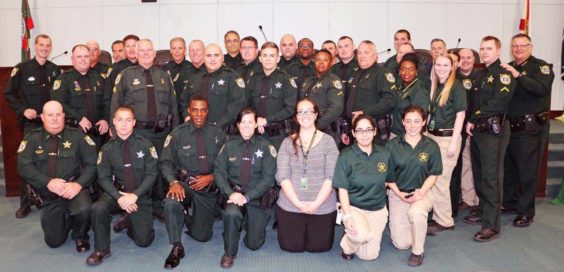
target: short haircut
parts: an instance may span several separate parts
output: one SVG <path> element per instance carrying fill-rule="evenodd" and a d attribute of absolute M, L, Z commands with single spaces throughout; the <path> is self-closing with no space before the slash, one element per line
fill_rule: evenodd
<path fill-rule="evenodd" d="M 40 38 L 49 39 L 51 41 L 50 35 L 49 37 L 47 34 L 40 34 L 38 35 L 37 35 L 34 41 L 36 45 L 38 43 Z"/>
<path fill-rule="evenodd" d="M 120 105 L 122 106 L 118 106 L 114 112 L 114 118 L 116 114 L 119 111 L 127 111 L 131 112 L 131 113 L 135 119 L 135 113 L 133 108 L 127 105 Z"/>
<path fill-rule="evenodd" d="M 276 49 L 277 52 L 279 52 L 279 48 L 276 43 L 269 41 L 265 42 L 261 47 L 261 50 L 263 50 L 267 48 L 272 48 Z"/>
<path fill-rule="evenodd" d="M 327 44 L 332 44 L 336 47 L 337 46 L 335 42 L 331 40 L 327 40 L 323 42 L 322 45 Z"/>
<path fill-rule="evenodd" d="M 408 40 L 411 40 L 411 36 L 409 31 L 405 29 L 399 29 L 401 30 L 397 30 L 395 34 L 404 33 L 407 35 Z"/>
<path fill-rule="evenodd" d="M 488 36 L 483 37 L 481 41 L 483 42 L 490 41 L 494 41 L 497 49 L 501 48 L 501 42 L 497 37 L 488 35 Z"/>
<path fill-rule="evenodd" d="M 513 36 L 512 39 L 512 40 L 518 38 L 525 38 L 530 42 L 532 41 L 530 36 L 526 34 L 520 33 L 518 34 Z"/>
<path fill-rule="evenodd" d="M 122 44 L 123 45 L 124 44 L 123 40 L 115 40 L 111 45 L 112 49 L 114 45 L 118 44 Z"/>
<path fill-rule="evenodd" d="M 432 39 L 430 44 L 432 45 L 433 43 L 437 42 L 441 42 L 446 49 L 446 44 L 444 40 L 439 38 L 435 38 L 433 39 Z"/>
<path fill-rule="evenodd" d="M 124 44 L 127 40 L 134 39 L 135 41 L 139 41 L 140 39 L 137 35 L 131 34 L 128 35 L 123 38 L 123 40 Z"/>
<path fill-rule="evenodd" d="M 360 45 L 365 44 L 371 47 L 374 52 L 377 53 L 376 49 L 376 45 L 374 44 L 375 43 L 369 40 L 363 40 L 359 45 L 360 48 Z"/>
<path fill-rule="evenodd" d="M 249 107 L 242 109 L 238 114 L 236 119 L 236 123 L 240 123 L 242 119 L 245 115 L 253 114 L 254 115 L 255 123 L 257 119 L 257 115 L 255 110 Z"/>
<path fill-rule="evenodd" d="M 184 38 L 180 37 L 175 37 L 170 40 L 170 45 L 172 48 L 172 43 L 178 41 L 179 41 L 184 45 L 182 46 L 186 47 L 186 42 Z"/>
<path fill-rule="evenodd" d="M 71 53 L 74 53 L 76 49 L 82 47 L 86 49 L 87 50 L 89 50 L 87 46 L 83 44 L 78 44 L 76 45 L 72 48 Z"/>
<path fill-rule="evenodd" d="M 224 36 L 224 40 L 227 38 L 228 34 L 235 34 L 237 37 L 238 38 L 241 36 L 234 30 L 230 30 L 226 32 Z"/>
<path fill-rule="evenodd" d="M 331 52 L 326 49 L 322 49 L 318 50 L 317 52 L 315 52 L 314 56 L 315 58 L 318 54 L 325 53 L 329 55 L 330 61 L 333 58 Z"/>
<path fill-rule="evenodd" d="M 191 97 L 189 102 L 188 105 L 189 107 L 193 101 L 202 101 L 207 102 L 205 103 L 209 105 L 208 100 L 205 96 L 201 95 L 195 95 Z"/>
<path fill-rule="evenodd" d="M 241 40 L 241 44 L 244 41 L 249 41 L 254 43 L 255 47 L 258 47 L 258 43 L 256 38 L 252 36 L 247 36 L 242 39 Z"/>
<path fill-rule="evenodd" d="M 353 39 L 349 36 L 344 35 L 346 36 L 342 36 L 337 40 L 339 41 L 348 39 L 349 40 L 352 42 L 353 42 Z"/>
<path fill-rule="evenodd" d="M 419 58 L 416 53 L 406 53 L 402 58 L 402 59 L 399 64 L 400 68 L 403 62 L 407 62 L 408 61 L 414 64 L 415 68 L 418 69 L 418 66 Z"/>

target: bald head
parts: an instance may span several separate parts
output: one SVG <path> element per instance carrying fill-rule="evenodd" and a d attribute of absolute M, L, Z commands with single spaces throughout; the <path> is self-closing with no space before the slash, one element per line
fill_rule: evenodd
<path fill-rule="evenodd" d="M 287 34 L 283 35 L 280 41 L 280 49 L 283 57 L 288 60 L 295 56 L 297 48 L 297 45 L 296 40 L 294 36 L 290 34 Z"/>
<path fill-rule="evenodd" d="M 64 123 L 65 117 L 62 104 L 57 101 L 51 100 L 44 104 L 42 113 L 41 118 L 44 127 L 47 132 L 53 135 L 59 134 L 64 128 Z"/>
<path fill-rule="evenodd" d="M 90 55 L 91 67 L 93 67 L 98 63 L 101 53 L 100 47 L 98 42 L 94 40 L 90 40 L 85 44 L 87 47 L 89 51 Z"/>
<path fill-rule="evenodd" d="M 205 48 L 204 57 L 204 62 L 208 73 L 211 73 L 216 71 L 222 66 L 224 59 L 222 51 L 218 44 L 210 44 Z"/>

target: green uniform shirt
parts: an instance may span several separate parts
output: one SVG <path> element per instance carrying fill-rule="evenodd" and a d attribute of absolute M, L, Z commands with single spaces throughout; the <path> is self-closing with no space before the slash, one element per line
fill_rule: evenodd
<path fill-rule="evenodd" d="M 450 92 L 447 102 L 444 106 L 439 106 L 440 95 L 444 88 L 444 84 L 437 82 L 437 86 L 431 104 L 430 108 L 431 118 L 430 122 L 433 123 L 434 120 L 434 126 L 433 130 L 444 129 L 453 129 L 457 113 L 462 111 L 466 111 L 467 107 L 466 98 L 466 92 L 463 87 L 459 80 L 455 80 Z"/>
<path fill-rule="evenodd" d="M 390 151 L 394 167 L 390 171 L 393 175 L 393 179 L 400 190 L 404 192 L 409 192 L 421 188 L 428 176 L 435 175 L 442 175 L 442 163 L 440 151 L 438 144 L 431 139 L 423 135 L 421 139 L 414 148 L 410 144 L 405 141 L 405 136 L 401 135 L 389 141 L 386 146 L 386 150 Z"/>
<path fill-rule="evenodd" d="M 184 59 L 181 63 L 177 63 L 173 60 L 170 61 L 163 65 L 162 69 L 169 74 L 173 82 L 175 90 L 177 94 L 180 94 L 184 86 L 183 81 L 178 79 L 180 79 L 180 72 L 185 69 L 189 70 L 193 67 L 192 63 Z"/>
<path fill-rule="evenodd" d="M 111 66 L 102 63 L 98 61 L 95 66 L 90 68 L 91 69 L 97 72 L 101 77 L 105 79 L 107 77 L 107 73 L 110 67 Z"/>
<path fill-rule="evenodd" d="M 260 199 L 267 191 L 275 185 L 276 159 L 277 154 L 275 148 L 266 140 L 259 136 L 254 135 L 249 141 L 251 149 L 251 158 L 243 158 L 245 149 L 245 140 L 240 136 L 235 137 L 223 146 L 215 162 L 214 180 L 221 190 L 227 197 L 233 193 L 232 185 L 236 185 L 241 186 L 245 196 L 251 201 Z M 245 186 L 240 180 L 241 169 L 240 167 L 243 159 L 251 159 L 251 181 Z"/>
<path fill-rule="evenodd" d="M 197 140 L 195 135 L 196 129 L 192 122 L 187 122 L 179 126 L 170 133 L 165 140 L 164 147 L 159 160 L 159 168 L 166 181 L 171 182 L 178 179 L 175 176 L 175 170 L 181 168 L 188 171 L 190 175 L 195 176 L 202 174 L 199 168 Z M 209 169 L 209 173 L 213 173 L 214 167 L 214 162 L 221 148 L 224 144 L 226 140 L 225 131 L 214 125 L 206 123 L 202 128 L 205 140 Z"/>
<path fill-rule="evenodd" d="M 228 53 L 226 54 L 224 54 L 224 65 L 234 70 L 238 70 L 241 65 L 242 65 L 243 61 L 240 53 L 236 53 L 238 54 L 234 57 L 233 57 Z"/>
<path fill-rule="evenodd" d="M 183 121 L 189 114 L 187 110 L 189 101 L 189 97 L 182 95 L 188 87 L 190 80 L 190 78 L 200 73 L 205 74 L 206 72 L 204 63 L 197 69 L 192 63 L 192 65 L 183 69 L 179 72 L 178 77 L 174 83 L 178 83 L 183 87 L 176 91 L 177 95 L 177 99 L 179 110 L 179 116 Z"/>
<path fill-rule="evenodd" d="M 255 74 L 263 71 L 262 65 L 257 57 L 255 60 L 248 64 L 243 63 L 238 69 L 237 71 L 243 78 L 246 84 L 247 83 L 248 83 L 250 78 Z"/>
<path fill-rule="evenodd" d="M 472 98 L 472 95 L 476 94 L 478 92 L 474 92 L 474 86 L 476 83 L 476 81 L 479 76 L 481 72 L 481 69 L 480 71 L 476 68 L 474 68 L 471 72 L 470 74 L 466 75 L 462 74 L 459 68 L 456 73 L 456 77 L 462 84 L 462 85 L 466 92 L 467 96 L 467 113 L 465 119 L 469 119 L 468 118 L 470 114 L 471 113 L 476 111 L 476 107 L 472 102 L 476 100 Z"/>
<path fill-rule="evenodd" d="M 350 205 L 364 210 L 375 211 L 384 208 L 386 204 L 386 193 L 385 182 L 389 182 L 393 181 L 392 170 L 394 166 L 390 153 L 382 147 L 373 143 L 371 155 L 369 155 L 361 150 L 356 143 L 351 146 L 343 150 L 338 157 L 332 182 L 335 188 L 342 188 L 348 190 Z"/>
<path fill-rule="evenodd" d="M 258 111 L 260 103 L 267 103 L 266 107 L 267 113 L 266 120 L 271 123 L 283 121 L 290 118 L 294 113 L 296 105 L 297 95 L 297 86 L 294 80 L 284 71 L 278 68 L 268 76 L 262 71 L 257 72 L 251 77 L 247 86 L 247 91 L 249 98 L 249 106 L 256 111 Z M 266 98 L 261 97 L 260 93 L 264 80 L 269 80 L 268 87 L 268 94 Z"/>
<path fill-rule="evenodd" d="M 158 170 L 157 166 L 158 160 L 156 149 L 149 141 L 142 137 L 133 133 L 124 141 L 127 141 L 131 152 L 130 157 L 132 162 L 129 166 L 124 163 L 124 155 L 122 151 L 124 140 L 118 137 L 114 137 L 107 143 L 102 148 L 98 155 L 97 167 L 98 169 L 98 182 L 104 191 L 117 200 L 121 195 L 112 182 L 112 177 L 115 177 L 115 182 L 122 186 L 127 186 L 125 179 L 125 167 L 133 167 L 135 178 L 135 190 L 132 192 L 140 198 L 148 194 L 152 188 L 156 180 Z"/>
<path fill-rule="evenodd" d="M 117 107 L 121 105 L 128 105 L 134 109 L 137 122 L 153 122 L 163 120 L 167 120 L 170 116 L 173 128 L 179 123 L 177 102 L 176 101 L 176 96 L 172 82 L 168 74 L 156 66 L 149 68 L 154 87 L 156 102 L 156 120 L 149 120 L 147 116 L 147 85 L 144 74 L 145 67 L 138 65 L 126 69 L 119 74 L 116 79 L 111 102 L 111 112 L 112 116 Z"/>
<path fill-rule="evenodd" d="M 308 97 L 315 101 L 319 108 L 319 116 L 316 121 L 317 125 L 320 129 L 326 129 L 331 123 L 336 121 L 342 113 L 344 108 L 344 91 L 339 77 L 330 72 L 328 72 L 320 77 L 312 76 L 305 79 L 299 93 L 299 99 L 306 97 Z"/>
<path fill-rule="evenodd" d="M 403 112 L 408 106 L 412 105 L 416 105 L 422 107 L 427 113 L 429 108 L 430 100 L 429 90 L 424 86 L 423 82 L 416 78 L 410 85 L 404 86 L 403 80 L 398 84 L 399 90 L 396 99 L 396 103 L 392 115 L 392 124 L 390 130 L 393 134 L 399 135 L 404 134 L 405 130 L 402 123 L 402 116 Z"/>
<path fill-rule="evenodd" d="M 190 78 L 181 95 L 181 101 L 189 101 L 192 96 L 198 94 L 208 98 L 208 122 L 225 129 L 227 125 L 235 123 L 238 114 L 242 108 L 246 106 L 247 100 L 245 89 L 245 83 L 242 77 L 232 69 L 224 65 L 217 70 L 211 73 L 200 73 L 196 74 Z M 201 88 L 202 83 L 207 79 L 208 83 L 207 92 Z"/>
<path fill-rule="evenodd" d="M 476 111 L 471 113 L 469 120 L 469 122 L 474 123 L 480 118 L 488 118 L 497 115 L 506 114 L 511 100 L 514 94 L 516 85 L 516 81 L 511 74 L 500 65 L 501 63 L 499 59 L 487 67 L 486 67 L 477 81 L 473 91 L 478 93 L 476 95 L 472 95 L 472 99 L 476 99 L 470 103 L 476 106 Z"/>
<path fill-rule="evenodd" d="M 109 106 L 111 98 L 111 93 L 103 93 L 107 90 L 104 86 L 104 80 L 100 74 L 93 69 L 89 69 L 85 75 L 83 75 L 73 68 L 60 75 L 54 83 L 51 92 L 51 99 L 59 101 L 63 106 L 66 119 L 73 119 L 80 122 L 83 117 L 87 118 L 93 125 L 100 120 L 109 120 Z M 87 93 L 90 92 L 93 99 L 93 115 L 90 119 L 87 115 Z M 89 82 L 90 86 L 88 87 L 85 82 Z"/>
<path fill-rule="evenodd" d="M 331 72 L 336 75 L 341 79 L 343 86 L 346 86 L 348 81 L 352 80 L 353 74 L 353 73 L 359 69 L 358 62 L 356 58 L 353 58 L 352 60 L 347 63 L 339 62 L 335 63 L 331 68 Z"/>
<path fill-rule="evenodd" d="M 279 67 L 277 68 L 284 70 L 286 67 L 295 62 L 299 62 L 299 58 L 295 56 L 293 56 L 290 60 L 286 60 L 283 56 L 281 56 L 277 66 Z"/>
<path fill-rule="evenodd" d="M 509 63 L 521 74 L 517 79 L 517 83 L 514 95 L 509 105 L 508 114 L 509 117 L 517 117 L 529 114 L 535 114 L 551 110 L 549 100 L 551 92 L 552 83 L 555 76 L 549 65 L 544 61 L 532 56 L 522 64 L 518 65 L 514 62 Z"/>
<path fill-rule="evenodd" d="M 428 65 L 423 57 L 418 56 L 417 77 L 424 85 L 425 87 L 429 89 L 431 85 L 430 74 L 430 69 L 428 69 L 429 65 Z M 398 78 L 400 78 L 399 71 L 399 64 L 396 59 L 397 55 L 394 55 L 385 62 L 384 67 L 390 71 Z"/>
<path fill-rule="evenodd" d="M 284 69 L 289 75 L 293 77 L 298 87 L 298 91 L 299 91 L 305 79 L 311 76 L 315 76 L 316 75 L 314 62 L 312 61 L 307 65 L 303 64 L 300 60 L 298 60 L 286 66 Z"/>
<path fill-rule="evenodd" d="M 134 63 L 127 59 L 128 58 L 122 60 L 117 63 L 115 63 L 110 67 L 107 69 L 105 87 L 110 92 L 112 91 L 114 86 L 115 86 L 115 82 L 118 75 L 120 73 L 124 70 L 129 67 L 138 65 L 137 61 Z"/>
<path fill-rule="evenodd" d="M 4 91 L 4 96 L 9 105 L 16 113 L 18 117 L 23 118 L 23 113 L 27 108 L 34 109 L 38 114 L 42 113 L 42 109 L 45 102 L 49 101 L 49 92 L 55 79 L 60 75 L 61 71 L 57 65 L 47 60 L 42 67 L 35 58 L 32 59 L 22 62 L 16 65 L 13 69 L 9 80 Z M 39 81 L 39 69 L 44 69 L 48 80 L 47 85 L 42 87 Z M 42 90 L 46 92 L 48 93 L 42 93 Z"/>
<path fill-rule="evenodd" d="M 395 78 L 391 72 L 384 68 L 382 68 L 375 62 L 370 68 L 357 70 L 353 75 L 353 79 L 348 81 L 349 86 L 348 89 L 351 90 L 356 87 L 356 92 L 353 103 L 352 111 L 360 111 L 375 118 L 381 117 L 387 114 L 391 113 L 395 104 L 397 87 L 395 85 Z M 345 111 L 347 103 L 348 100 L 345 103 Z M 347 99 L 352 99 L 349 95 Z"/>
<path fill-rule="evenodd" d="M 34 129 L 26 135 L 20 144 L 17 157 L 18 172 L 23 179 L 37 189 L 38 189 L 40 194 L 48 193 L 47 185 L 52 178 L 47 175 L 48 171 L 48 167 L 49 147 L 48 142 L 50 137 L 59 137 L 59 141 L 56 168 L 56 178 L 60 178 L 66 180 L 73 178 L 84 188 L 88 187 L 93 179 L 96 175 L 96 147 L 94 141 L 75 128 L 65 127 L 63 131 L 56 136 L 51 135 L 42 128 Z"/>

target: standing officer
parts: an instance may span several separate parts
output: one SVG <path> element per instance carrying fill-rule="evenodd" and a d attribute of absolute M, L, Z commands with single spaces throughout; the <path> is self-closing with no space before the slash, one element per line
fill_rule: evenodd
<path fill-rule="evenodd" d="M 306 78 L 315 75 L 315 68 L 314 64 L 312 60 L 314 51 L 314 45 L 312 41 L 308 38 L 302 38 L 298 43 L 298 49 L 297 54 L 299 58 L 299 61 L 290 64 L 284 68 L 286 72 L 292 76 L 296 82 L 298 87 L 298 91 L 300 90 L 303 83 Z"/>
<path fill-rule="evenodd" d="M 266 226 L 270 218 L 272 205 L 275 200 L 273 194 L 269 194 L 275 184 L 276 160 L 276 150 L 270 143 L 259 136 L 253 135 L 257 127 L 256 114 L 251 108 L 245 108 L 239 114 L 237 120 L 240 136 L 235 137 L 221 148 L 215 163 L 214 180 L 227 201 L 223 203 L 223 218 L 224 230 L 223 234 L 224 246 L 224 253 L 220 262 L 222 268 L 228 268 L 232 267 L 238 251 L 238 246 L 242 228 L 246 231 L 244 242 L 246 247 L 252 250 L 257 250 L 264 244 L 266 235 Z M 264 197 L 268 197 L 269 202 Z"/>
<path fill-rule="evenodd" d="M 331 40 L 325 40 L 322 45 L 322 49 L 326 49 L 327 50 L 331 53 L 332 59 L 331 66 L 332 66 L 338 62 L 339 62 L 338 54 L 337 50 L 337 46 L 335 42 Z"/>
<path fill-rule="evenodd" d="M 41 117 L 43 124 L 43 128 L 34 129 L 25 136 L 18 149 L 18 171 L 24 180 L 34 187 L 42 203 L 40 218 L 46 244 L 50 247 L 55 248 L 60 246 L 66 241 L 69 230 L 72 230 L 71 237 L 75 241 L 77 253 L 87 252 L 90 248 L 88 232 L 90 228 L 91 200 L 87 189 L 96 174 L 96 156 L 95 143 L 86 135 L 74 128 L 65 127 L 65 116 L 62 105 L 56 101 L 49 101 L 44 105 Z"/>
<path fill-rule="evenodd" d="M 112 94 L 105 94 L 103 85 L 104 83 L 102 76 L 93 69 L 90 68 L 90 57 L 88 48 L 84 45 L 77 45 L 73 47 L 71 56 L 73 68 L 59 76 L 54 83 L 51 93 L 51 98 L 60 102 L 63 106 L 66 118 L 66 123 L 71 126 L 80 129 L 91 137 L 100 149 L 101 146 L 101 136 L 108 132 L 109 104 Z"/>
<path fill-rule="evenodd" d="M 466 126 L 467 133 L 471 136 L 471 148 L 472 166 L 476 192 L 480 200 L 478 213 L 464 217 L 464 222 L 471 224 L 482 224 L 482 229 L 474 235 L 474 240 L 481 242 L 488 242 L 499 237 L 500 229 L 500 213 L 502 201 L 501 197 L 503 186 L 504 161 L 505 153 L 510 137 L 509 124 L 505 116 L 509 107 L 509 103 L 515 91 L 515 79 L 501 65 L 499 58 L 501 51 L 501 43 L 497 37 L 487 36 L 482 39 L 480 46 L 480 57 L 486 67 L 476 82 L 473 91 L 477 93 L 471 97 L 476 109 L 471 115 Z"/>
<path fill-rule="evenodd" d="M 44 34 L 40 34 L 35 39 L 35 57 L 30 60 L 24 61 L 15 66 L 12 71 L 4 92 L 4 96 L 9 105 L 16 113 L 21 130 L 23 130 L 24 135 L 36 128 L 41 127 L 41 120 L 39 117 L 44 103 L 48 101 L 50 97 L 49 92 L 55 79 L 59 76 L 60 70 L 58 66 L 48 60 L 52 46 L 51 38 Z M 15 213 L 16 218 L 23 218 L 27 216 L 31 210 L 32 203 L 28 197 L 27 186 L 23 181 L 20 184 L 20 207 Z"/>
<path fill-rule="evenodd" d="M 182 93 L 187 85 L 190 78 L 194 75 L 198 73 L 205 73 L 204 56 L 205 47 L 203 41 L 199 40 L 192 40 L 189 45 L 189 54 L 191 62 L 191 65 L 184 67 L 179 73 L 175 85 L 180 84 L 181 88 L 176 91 L 178 97 L 177 98 L 180 122 L 184 122 L 188 121 L 189 117 L 188 113 L 186 112 L 187 106 L 188 101 L 184 101 L 181 99 Z"/>
<path fill-rule="evenodd" d="M 122 40 L 117 40 L 113 42 L 111 47 L 112 51 L 112 56 L 113 62 L 114 64 L 126 58 L 125 54 L 124 43 Z"/>
<path fill-rule="evenodd" d="M 98 73 L 104 78 L 106 77 L 108 69 L 109 69 L 109 65 L 104 64 L 99 61 L 100 59 L 101 52 L 100 47 L 98 42 L 94 40 L 90 40 L 85 44 L 87 47 L 90 53 L 90 68 L 97 72 Z"/>
<path fill-rule="evenodd" d="M 169 74 L 173 82 L 175 89 L 176 93 L 181 93 L 183 86 L 182 80 L 179 80 L 180 72 L 185 69 L 191 69 L 192 63 L 185 59 L 186 51 L 186 44 L 185 40 L 181 37 L 175 37 L 170 40 L 170 53 L 172 57 L 172 60 L 168 62 L 162 67 L 164 71 Z"/>
<path fill-rule="evenodd" d="M 517 34 L 512 39 L 511 50 L 514 61 L 508 64 L 501 65 L 516 78 L 517 85 L 507 113 L 511 128 L 511 135 L 505 159 L 505 172 L 503 196 L 503 208 L 509 210 L 515 210 L 517 215 L 513 223 L 516 227 L 528 227 L 533 221 L 535 214 L 535 195 L 538 183 L 540 167 L 548 138 L 549 124 L 548 120 L 549 100 L 554 74 L 546 62 L 533 56 L 531 38 L 525 34 Z"/>
<path fill-rule="evenodd" d="M 246 36 L 241 41 L 241 56 L 243 61 L 241 66 L 240 66 L 238 71 L 241 75 L 247 84 L 251 76 L 261 71 L 262 69 L 261 64 L 257 57 L 259 53 L 258 44 L 256 38 L 250 36 Z"/>
<path fill-rule="evenodd" d="M 149 141 L 133 132 L 136 121 L 132 107 L 127 106 L 120 106 L 115 111 L 113 121 L 117 136 L 104 145 L 98 155 L 98 182 L 105 191 L 100 198 L 92 207 L 92 221 L 95 241 L 94 246 L 95 251 L 86 259 L 88 265 L 97 265 L 103 262 L 103 259 L 110 257 L 110 225 L 114 214 L 125 212 L 129 214 L 130 225 L 128 231 L 128 236 L 134 240 L 135 244 L 141 247 L 148 247 L 154 239 L 154 234 L 150 191 L 156 180 L 158 170 L 157 166 L 158 156 L 155 148 Z"/>
<path fill-rule="evenodd" d="M 297 46 L 296 40 L 294 36 L 290 34 L 286 34 L 281 37 L 280 44 L 281 57 L 278 63 L 278 67 L 281 69 L 285 69 L 286 67 L 292 63 L 300 61 L 299 60 L 297 56 L 296 58 Z"/>
<path fill-rule="evenodd" d="M 167 137 L 159 163 L 159 167 L 165 179 L 170 185 L 164 201 L 166 227 L 172 249 L 164 264 L 165 268 L 175 268 L 184 256 L 184 248 L 181 242 L 182 229 L 187 215 L 188 234 L 196 241 L 205 242 L 211 239 L 214 220 L 214 211 L 217 206 L 217 197 L 218 189 L 213 176 L 214 162 L 226 139 L 224 131 L 218 127 L 207 122 L 208 110 L 208 103 L 206 97 L 196 95 L 191 98 L 188 110 L 190 115 L 190 121 L 181 125 L 170 133 Z M 187 206 L 191 207 L 185 211 Z"/>
<path fill-rule="evenodd" d="M 229 30 L 224 36 L 224 42 L 227 52 L 224 56 L 225 65 L 229 67 L 234 70 L 238 70 L 241 65 L 243 61 L 240 52 L 240 37 L 237 32 L 233 30 Z"/>
<path fill-rule="evenodd" d="M 154 61 L 156 54 L 154 50 L 152 41 L 147 39 L 142 39 L 137 44 L 137 57 L 139 65 L 128 68 L 119 74 L 116 79 L 111 104 L 111 112 L 114 113 L 118 106 L 125 105 L 132 107 L 136 114 L 137 120 L 135 126 L 135 133 L 149 140 L 157 150 L 158 155 L 161 153 L 165 139 L 168 134 L 178 123 L 178 109 L 173 85 L 169 75 L 161 69 L 154 65 Z M 164 195 L 164 184 L 158 176 L 155 189 L 153 192 L 153 210 L 155 217 L 161 221 L 164 221 L 162 202 Z"/>
<path fill-rule="evenodd" d="M 338 145 L 340 136 L 339 131 L 339 118 L 343 112 L 344 100 L 344 91 L 339 77 L 330 72 L 332 57 L 331 53 L 325 49 L 318 50 L 314 57 L 315 61 L 316 75 L 306 78 L 299 93 L 299 99 L 306 97 L 310 98 L 319 106 L 319 116 L 316 121 L 317 128 L 322 131 L 332 136 Z"/>
<path fill-rule="evenodd" d="M 379 66 L 377 62 L 377 57 L 376 45 L 371 41 L 366 40 L 361 42 L 358 48 L 357 56 L 360 69 L 355 72 L 348 88 L 350 92 L 345 102 L 345 111 L 349 124 L 360 114 L 366 114 L 374 118 L 377 123 L 377 135 L 380 135 L 380 141 L 375 141 L 384 144 L 387 140 L 389 136 L 389 127 L 391 123 L 390 115 L 395 104 L 397 87 L 395 85 L 395 79 L 392 73 L 386 69 Z M 341 133 L 341 141 L 346 145 L 350 145 L 350 139 L 347 134 Z"/>
<path fill-rule="evenodd" d="M 292 116 L 296 105 L 297 90 L 297 86 L 293 79 L 285 72 L 277 67 L 277 62 L 279 55 L 278 46 L 272 42 L 267 42 L 262 45 L 259 58 L 262 66 L 262 70 L 252 76 L 248 84 L 249 106 L 257 112 L 257 129 L 259 134 L 273 144 L 277 151 L 286 135 L 286 125 Z"/>
<path fill-rule="evenodd" d="M 108 70 L 106 76 L 106 84 L 105 88 L 110 91 L 113 91 L 113 88 L 116 84 L 116 79 L 119 73 L 120 73 L 127 68 L 133 66 L 137 65 L 138 61 L 137 58 L 136 45 L 139 40 L 138 36 L 131 34 L 126 36 L 123 40 L 125 52 L 125 58 L 118 62 L 113 64 Z"/>
<path fill-rule="evenodd" d="M 209 122 L 227 130 L 229 125 L 230 134 L 234 134 L 233 129 L 238 112 L 244 107 L 247 100 L 245 92 L 245 83 L 242 77 L 235 71 L 227 66 L 223 65 L 223 55 L 219 46 L 215 44 L 211 44 L 206 47 L 204 61 L 206 69 L 206 73 L 199 73 L 190 78 L 187 85 L 180 97 L 181 105 L 187 105 L 193 95 L 199 95 L 207 98 L 209 105 Z M 183 119 L 190 114 L 184 110 Z"/>
<path fill-rule="evenodd" d="M 394 55 L 387 59 L 384 65 L 384 67 L 391 71 L 395 71 L 399 69 L 399 61 L 401 61 L 401 57 L 398 61 L 397 54 L 399 53 L 400 47 L 401 45 L 406 44 L 411 44 L 411 36 L 409 31 L 405 29 L 399 29 L 394 35 L 394 46 L 396 51 L 396 55 Z"/>
<path fill-rule="evenodd" d="M 351 37 L 347 36 L 341 36 L 338 41 L 338 46 L 337 50 L 340 61 L 334 64 L 331 68 L 331 72 L 336 75 L 341 79 L 342 85 L 346 87 L 348 80 L 352 78 L 352 74 L 358 69 L 358 62 L 355 56 L 355 46 L 353 41 Z M 345 96 L 347 93 L 345 91 Z"/>

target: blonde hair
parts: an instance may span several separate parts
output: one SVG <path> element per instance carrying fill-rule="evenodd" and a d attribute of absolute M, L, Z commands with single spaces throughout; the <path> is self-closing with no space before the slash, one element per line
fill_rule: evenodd
<path fill-rule="evenodd" d="M 447 53 L 440 53 L 438 57 L 434 60 L 433 65 L 434 66 L 438 59 L 442 57 L 448 59 L 452 65 L 452 69 L 447 79 L 444 87 L 440 95 L 439 101 L 438 105 L 441 107 L 447 104 L 451 91 L 456 79 L 456 66 L 454 65 L 454 61 L 451 55 Z M 438 80 L 438 75 L 437 77 L 436 71 L 433 70 L 431 90 L 431 102 L 433 102 Z"/>

